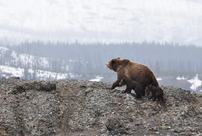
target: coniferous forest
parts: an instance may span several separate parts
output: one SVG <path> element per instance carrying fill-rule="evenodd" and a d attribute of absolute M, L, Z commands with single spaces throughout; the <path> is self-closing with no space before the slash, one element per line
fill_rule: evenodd
<path fill-rule="evenodd" d="M 119 57 L 122 59 L 126 58 L 136 62 L 144 64 L 150 67 L 154 72 L 157 77 L 168 76 L 179 76 L 192 77 L 197 74 L 199 75 L 199 78 L 201 78 L 202 72 L 202 48 L 190 45 L 189 46 L 185 46 L 172 43 L 166 43 L 162 44 L 153 42 L 151 43 L 146 42 L 138 43 L 126 43 L 128 42 L 120 43 L 112 43 L 108 44 L 100 43 L 88 43 L 83 44 L 76 41 L 75 43 L 50 43 L 52 42 L 44 43 L 39 41 L 35 42 L 26 42 L 16 46 L 5 46 L 17 52 L 37 56 L 51 58 L 56 58 L 59 60 L 53 62 L 51 69 L 53 71 L 60 71 L 62 66 L 61 60 L 68 64 L 69 68 L 68 72 L 83 75 L 109 75 L 114 73 L 107 68 L 105 64 L 113 58 Z"/>

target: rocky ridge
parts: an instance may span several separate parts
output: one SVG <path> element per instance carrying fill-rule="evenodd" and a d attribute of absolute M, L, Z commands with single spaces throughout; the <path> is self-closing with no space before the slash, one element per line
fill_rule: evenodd
<path fill-rule="evenodd" d="M 184 90 L 180 88 L 171 86 L 161 86 L 165 94 L 165 102 L 160 103 L 155 101 L 149 100 L 146 96 L 141 99 L 136 99 L 132 94 L 121 93 L 126 88 L 122 87 L 113 90 L 109 89 L 112 83 L 94 82 L 79 80 L 38 81 L 24 80 L 14 77 L 6 79 L 4 78 L 0 79 L 0 135 L 25 136 L 97 136 L 107 136 L 111 135 L 116 136 L 125 136 L 129 135 L 148 136 L 160 135 L 164 136 L 181 135 L 202 136 L 202 95 L 188 90 Z"/>

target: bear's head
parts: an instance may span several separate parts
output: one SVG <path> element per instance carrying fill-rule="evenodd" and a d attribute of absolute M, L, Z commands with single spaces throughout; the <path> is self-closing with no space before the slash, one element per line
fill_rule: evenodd
<path fill-rule="evenodd" d="M 119 65 L 121 61 L 119 57 L 117 58 L 115 58 L 109 61 L 106 65 L 109 69 L 115 71 L 116 72 Z"/>
<path fill-rule="evenodd" d="M 146 87 L 146 92 L 151 92 L 153 90 L 153 86 L 151 84 Z"/>
<path fill-rule="evenodd" d="M 120 86 L 122 86 L 126 84 L 126 79 L 124 77 L 119 83 Z"/>

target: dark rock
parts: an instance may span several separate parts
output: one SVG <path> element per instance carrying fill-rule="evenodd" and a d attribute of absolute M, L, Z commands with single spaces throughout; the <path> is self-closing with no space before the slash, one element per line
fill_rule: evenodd
<path fill-rule="evenodd" d="M 112 117 L 108 119 L 107 120 L 105 124 L 105 125 L 107 129 L 108 130 L 109 130 L 111 135 L 124 134 L 126 134 L 127 133 L 124 126 L 123 125 L 118 117 Z"/>
<path fill-rule="evenodd" d="M 107 122 L 105 124 L 105 125 L 109 131 L 116 130 L 117 129 L 121 129 L 119 128 L 123 127 L 121 123 L 119 118 L 111 118 L 107 119 Z"/>
<path fill-rule="evenodd" d="M 12 76 L 13 77 L 9 77 L 9 79 L 20 79 L 20 77 Z"/>

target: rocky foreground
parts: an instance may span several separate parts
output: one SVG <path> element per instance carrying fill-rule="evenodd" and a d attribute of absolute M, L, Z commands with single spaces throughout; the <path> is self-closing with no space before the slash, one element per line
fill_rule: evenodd
<path fill-rule="evenodd" d="M 0 135 L 19 136 L 97 136 L 125 136 L 129 135 L 136 136 L 155 136 L 159 135 L 166 136 L 180 135 L 187 136 L 202 136 L 202 95 L 190 91 L 175 87 L 169 86 L 161 86 L 165 94 L 165 103 L 154 102 L 146 97 L 142 99 L 137 99 L 131 94 L 122 93 L 124 87 L 111 90 L 110 91 L 111 83 L 94 82 L 73 80 L 50 81 L 32 81 L 24 80 L 13 77 L 8 79 L 0 79 Z"/>

